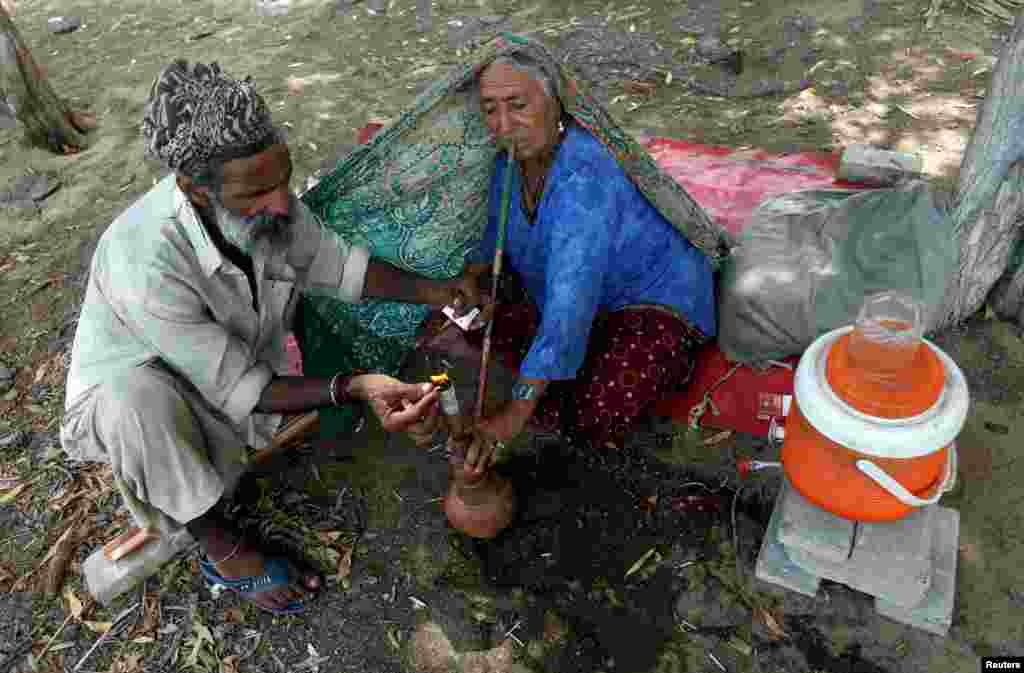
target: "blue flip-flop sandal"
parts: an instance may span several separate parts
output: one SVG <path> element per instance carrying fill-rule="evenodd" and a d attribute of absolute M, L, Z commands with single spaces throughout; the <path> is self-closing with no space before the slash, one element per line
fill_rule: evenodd
<path fill-rule="evenodd" d="M 237 593 L 243 598 L 250 599 L 259 594 L 269 592 L 292 584 L 291 564 L 286 559 L 279 557 L 267 557 L 264 561 L 265 571 L 264 575 L 243 577 L 236 579 L 227 579 L 220 575 L 213 563 L 207 559 L 200 559 L 200 570 L 209 587 L 220 586 L 227 590 Z M 298 614 L 306 610 L 303 601 L 292 601 L 283 608 L 272 608 L 253 602 L 258 608 L 279 616 Z"/>

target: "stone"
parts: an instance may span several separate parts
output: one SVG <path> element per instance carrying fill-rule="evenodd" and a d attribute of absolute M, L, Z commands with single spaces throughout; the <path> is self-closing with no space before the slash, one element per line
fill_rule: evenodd
<path fill-rule="evenodd" d="M 779 529 L 782 518 L 781 503 L 787 488 L 781 488 L 767 528 L 757 560 L 755 575 L 757 580 L 782 587 L 813 598 L 817 593 L 821 578 L 805 570 L 789 559 L 786 549 L 779 540 Z"/>
<path fill-rule="evenodd" d="M 835 563 L 845 562 L 850 556 L 853 543 L 854 522 L 838 517 L 815 505 L 808 500 L 786 481 L 784 480 L 778 504 L 782 511 L 782 517 L 779 527 L 779 540 L 786 548 L 804 552 L 818 558 Z"/>
<path fill-rule="evenodd" d="M 0 366 L 0 381 L 4 381 L 13 380 L 16 375 L 17 370 L 13 368 L 2 366 Z"/>
<path fill-rule="evenodd" d="M 902 606 L 880 597 L 876 597 L 875 606 L 878 614 L 893 620 L 943 637 L 947 635 L 952 623 L 956 589 L 956 574 L 958 558 L 959 512 L 948 508 L 936 506 L 932 524 L 933 531 L 931 551 L 934 561 L 929 589 L 920 602 L 910 607 Z"/>
<path fill-rule="evenodd" d="M 49 19 L 47 25 L 52 34 L 64 34 L 73 32 L 79 29 L 82 24 L 81 18 L 76 16 L 56 16 Z"/>
<path fill-rule="evenodd" d="M 791 560 L 808 572 L 843 584 L 872 596 L 880 596 L 897 605 L 912 606 L 920 602 L 929 588 L 932 575 L 931 542 L 932 522 L 935 506 L 917 510 L 894 522 L 868 524 L 858 523 L 850 558 L 840 563 L 828 561 L 818 556 L 787 547 Z"/>

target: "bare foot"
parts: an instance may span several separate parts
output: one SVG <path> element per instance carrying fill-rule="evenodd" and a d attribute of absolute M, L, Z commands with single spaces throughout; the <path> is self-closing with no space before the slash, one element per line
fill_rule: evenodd
<path fill-rule="evenodd" d="M 253 603 L 272 610 L 284 609 L 292 601 L 301 601 L 314 594 L 321 588 L 321 578 L 314 574 L 301 574 L 294 564 L 290 564 L 293 580 L 290 585 L 247 597 Z M 250 576 L 260 576 L 265 573 L 264 556 L 255 548 L 244 542 L 236 554 L 228 560 L 214 564 L 218 572 L 224 579 L 239 579 Z"/>

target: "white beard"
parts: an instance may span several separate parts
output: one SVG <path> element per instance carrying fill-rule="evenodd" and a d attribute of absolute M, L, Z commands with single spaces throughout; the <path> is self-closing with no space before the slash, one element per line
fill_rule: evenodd
<path fill-rule="evenodd" d="M 219 199 L 213 198 L 212 205 L 216 225 L 226 240 L 245 254 L 251 256 L 265 245 L 274 248 L 286 248 L 291 244 L 294 234 L 291 224 L 291 217 L 273 216 L 264 213 L 248 216 L 240 216 L 223 206 Z M 290 195 L 293 214 L 298 206 L 296 196 Z"/>

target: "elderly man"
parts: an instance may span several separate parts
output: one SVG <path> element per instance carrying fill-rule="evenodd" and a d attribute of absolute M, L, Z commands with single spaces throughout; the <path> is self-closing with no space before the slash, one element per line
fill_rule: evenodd
<path fill-rule="evenodd" d="M 388 431 L 429 432 L 437 419 L 437 391 L 428 384 L 406 384 L 382 375 L 337 375 L 329 379 L 287 376 L 284 343 L 300 292 L 324 294 L 355 303 L 365 296 L 441 306 L 459 299 L 468 306 L 479 303 L 479 292 L 463 279 L 434 282 L 369 259 L 369 250 L 346 243 L 320 224 L 289 188 L 293 170 L 289 150 L 250 80 L 231 80 L 217 66 L 176 61 L 162 70 L 152 86 L 142 126 L 147 155 L 159 160 L 173 172 L 117 218 L 103 235 L 93 258 L 87 292 L 74 343 L 61 436 L 64 449 L 75 458 L 110 462 L 119 493 L 138 524 L 170 531 L 186 526 L 206 555 L 200 566 L 207 581 L 236 591 L 262 608 L 281 614 L 301 611 L 303 598 L 321 587 L 320 577 L 301 574 L 289 560 L 264 555 L 255 542 L 243 539 L 222 514 L 222 498 L 231 492 L 244 470 L 247 446 L 266 446 L 284 415 L 366 400 Z"/>

